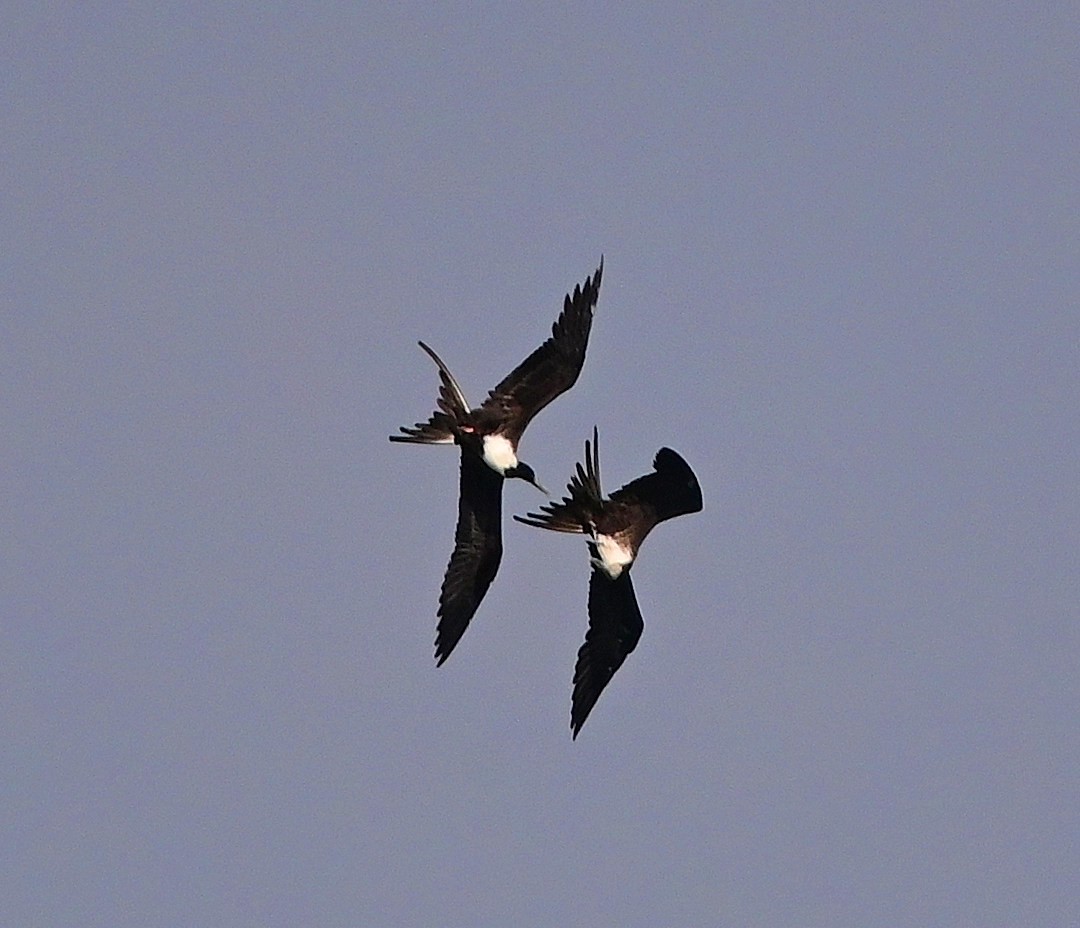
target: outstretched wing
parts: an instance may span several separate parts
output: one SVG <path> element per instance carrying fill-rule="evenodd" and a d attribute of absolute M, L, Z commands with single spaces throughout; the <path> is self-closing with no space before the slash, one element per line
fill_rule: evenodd
<path fill-rule="evenodd" d="M 439 369 L 440 379 L 439 397 L 437 401 L 439 411 L 434 412 L 426 423 L 417 423 L 412 427 L 398 427 L 403 434 L 390 436 L 390 441 L 429 444 L 454 443 L 455 427 L 463 422 L 469 411 L 468 403 L 455 379 L 439 356 L 428 346 L 420 340 L 419 345 L 434 361 Z"/>
<path fill-rule="evenodd" d="M 701 489 L 696 476 L 690 466 L 676 451 L 663 447 L 654 456 L 652 472 L 635 479 L 611 494 L 609 507 L 612 512 L 623 510 L 633 512 L 634 544 L 638 545 L 655 525 L 670 518 L 701 511 L 703 503 Z"/>
<path fill-rule="evenodd" d="M 454 440 L 454 422 L 449 416 L 441 412 L 434 412 L 427 422 L 417 423 L 411 427 L 402 426 L 398 429 L 404 434 L 388 436 L 391 442 L 430 444 L 452 444 Z"/>
<path fill-rule="evenodd" d="M 571 728 L 575 739 L 602 692 L 626 658 L 636 647 L 644 626 L 628 570 L 624 570 L 614 581 L 601 570 L 594 569 L 591 574 L 588 600 L 589 626 L 584 643 L 579 651 L 575 668 L 571 716 Z"/>
<path fill-rule="evenodd" d="M 595 426 L 592 441 L 585 441 L 584 463 L 576 464 L 575 471 L 567 485 L 568 495 L 559 502 L 540 506 L 540 512 L 530 512 L 524 517 L 515 515 L 514 519 L 524 524 L 554 531 L 570 533 L 581 533 L 589 531 L 602 510 L 603 505 L 598 456 L 598 435 Z"/>
<path fill-rule="evenodd" d="M 552 327 L 552 336 L 533 352 L 493 389 L 482 405 L 499 409 L 505 419 L 514 422 L 514 434 L 506 433 L 513 440 L 517 440 L 530 420 L 552 400 L 574 385 L 582 369 L 602 276 L 603 258 L 592 277 L 586 279 L 584 286 L 576 286 L 572 294 L 565 297 L 563 310 Z"/>
<path fill-rule="evenodd" d="M 463 447 L 461 454 L 459 509 L 455 537 L 455 547 L 448 564 L 441 589 L 435 650 L 436 664 L 441 665 L 448 657 L 463 635 L 497 572 L 502 554 L 501 529 L 501 496 L 504 479 L 484 463 L 482 459 L 470 450 Z"/>

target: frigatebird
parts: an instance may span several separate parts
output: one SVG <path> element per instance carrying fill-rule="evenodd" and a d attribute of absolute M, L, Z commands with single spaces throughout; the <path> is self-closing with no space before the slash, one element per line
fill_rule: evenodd
<path fill-rule="evenodd" d="M 575 665 L 571 714 L 572 735 L 576 738 L 606 685 L 639 642 L 644 625 L 629 573 L 643 540 L 658 523 L 677 516 L 702 511 L 701 489 L 693 470 L 677 452 L 663 446 L 653 460 L 653 472 L 637 478 L 604 499 L 601 491 L 597 432 L 594 427 L 592 443 L 585 441 L 584 463 L 577 464 L 562 501 L 540 507 L 542 512 L 513 517 L 524 524 L 554 531 L 586 534 L 592 568 L 588 599 L 589 626 Z"/>
<path fill-rule="evenodd" d="M 458 384 L 441 358 L 422 341 L 418 343 L 438 367 L 440 380 L 438 408 L 426 422 L 398 429 L 404 434 L 390 436 L 390 441 L 426 444 L 456 444 L 461 448 L 458 514 L 453 551 L 444 576 L 439 601 L 435 654 L 437 665 L 444 663 L 460 640 L 497 573 L 502 553 L 501 524 L 501 498 L 504 479 L 521 478 L 544 492 L 531 467 L 517 458 L 517 446 L 526 427 L 537 413 L 576 382 L 582 369 L 603 271 L 603 257 L 594 274 L 564 298 L 563 310 L 552 326 L 552 335 L 497 385 L 479 407 L 471 408 Z"/>

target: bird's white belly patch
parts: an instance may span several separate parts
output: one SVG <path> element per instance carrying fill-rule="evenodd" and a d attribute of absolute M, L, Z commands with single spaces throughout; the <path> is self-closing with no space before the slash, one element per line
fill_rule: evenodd
<path fill-rule="evenodd" d="M 618 578 L 623 570 L 633 562 L 634 556 L 630 548 L 620 543 L 615 537 L 601 534 L 597 534 L 594 539 L 598 557 L 593 559 L 594 565 L 600 568 L 612 579 Z"/>
<path fill-rule="evenodd" d="M 515 451 L 510 441 L 502 435 L 485 435 L 483 439 L 483 458 L 486 464 L 502 476 L 508 470 L 517 466 L 518 462 Z"/>

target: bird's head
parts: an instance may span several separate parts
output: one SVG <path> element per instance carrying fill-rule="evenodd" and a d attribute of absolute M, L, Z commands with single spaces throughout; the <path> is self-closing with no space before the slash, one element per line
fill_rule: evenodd
<path fill-rule="evenodd" d="M 514 478 L 518 478 L 526 481 L 534 486 L 547 496 L 549 492 L 537 482 L 534 471 L 528 464 L 518 461 L 514 466 L 506 470 L 503 475 L 507 479 Z"/>

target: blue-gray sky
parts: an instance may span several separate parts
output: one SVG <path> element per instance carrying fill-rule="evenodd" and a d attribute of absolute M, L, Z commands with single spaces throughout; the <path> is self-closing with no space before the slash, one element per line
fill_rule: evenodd
<path fill-rule="evenodd" d="M 235 6 L 14 4 L 1 37 L 0 511 L 1 923 L 22 926 L 853 926 L 1064 926 L 1080 912 L 1080 609 L 1080 14 L 1072 4 L 579 5 Z M 418 337 L 439 350 L 474 403 L 547 334 L 565 294 L 605 254 L 605 277 L 586 365 L 577 386 L 536 418 L 520 449 L 547 487 L 560 490 L 595 423 L 609 490 L 645 471 L 662 444 L 687 457 L 703 484 L 705 511 L 658 528 L 633 573 L 647 628 L 575 743 L 567 730 L 572 666 L 586 626 L 587 554 L 581 541 L 506 523 L 503 568 L 462 644 L 441 670 L 433 665 L 434 610 L 455 522 L 456 452 L 390 445 L 386 435 L 430 414 L 438 381 Z M 508 514 L 543 501 L 517 481 L 504 492 Z"/>

